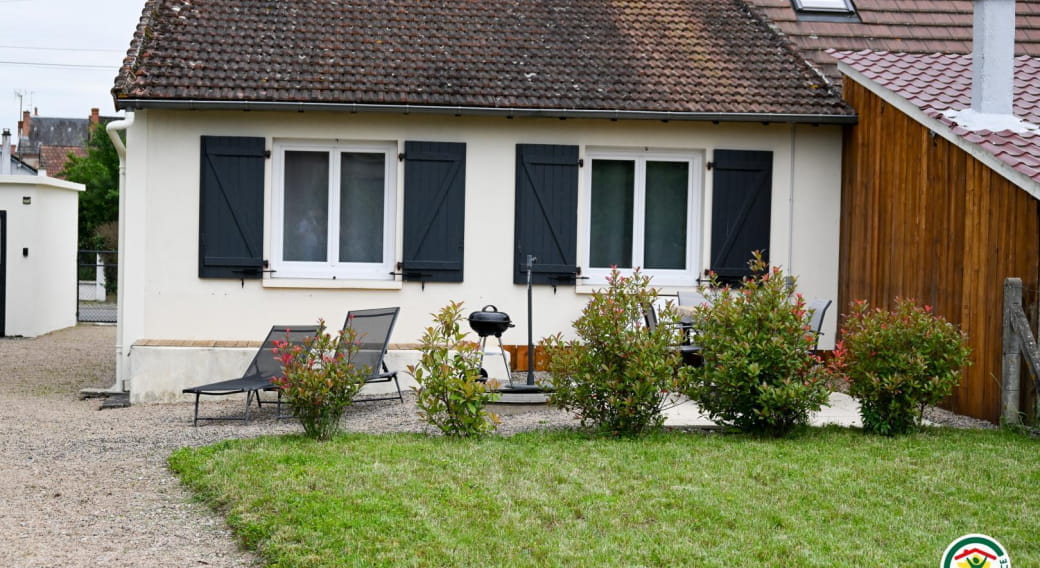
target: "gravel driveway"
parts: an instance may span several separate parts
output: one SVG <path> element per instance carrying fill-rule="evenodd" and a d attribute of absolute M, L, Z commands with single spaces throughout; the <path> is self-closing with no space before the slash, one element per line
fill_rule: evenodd
<path fill-rule="evenodd" d="M 0 338 L 0 387 L 4 400 L 0 425 L 0 565 L 16 567 L 236 567 L 261 565 L 254 555 L 240 551 L 221 517 L 194 501 L 166 466 L 167 456 L 177 447 L 206 445 L 223 439 L 302 431 L 298 423 L 273 420 L 273 412 L 264 412 L 247 426 L 239 422 L 217 422 L 191 426 L 191 404 L 144 405 L 100 411 L 99 400 L 77 400 L 80 388 L 110 386 L 114 383 L 115 327 L 83 325 L 32 339 Z M 344 429 L 354 431 L 425 431 L 417 416 L 413 398 L 402 404 L 396 401 L 355 405 L 344 419 Z M 501 433 L 574 422 L 565 413 L 547 408 L 504 416 Z M 212 400 L 203 405 L 205 414 L 240 411 L 241 402 Z"/>

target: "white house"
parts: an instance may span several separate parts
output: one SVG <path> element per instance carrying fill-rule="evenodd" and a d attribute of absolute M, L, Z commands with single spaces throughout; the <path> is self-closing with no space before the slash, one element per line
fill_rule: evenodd
<path fill-rule="evenodd" d="M 417 342 L 432 313 L 451 300 L 463 300 L 471 310 L 494 303 L 518 324 L 502 338 L 509 344 L 527 343 L 524 259 L 535 255 L 534 337 L 565 332 L 611 266 L 643 268 L 665 294 L 694 287 L 709 268 L 730 279 L 742 275 L 751 250 L 766 250 L 770 261 L 799 276 L 804 295 L 837 298 L 842 130 L 855 116 L 814 71 L 752 14 L 715 0 L 634 3 L 396 2 L 313 3 L 298 11 L 295 3 L 150 0 L 113 90 L 117 108 L 134 111 L 132 118 L 109 128 L 127 130 L 120 252 L 119 380 L 135 402 L 176 400 L 181 388 L 239 372 L 248 351 L 234 342 L 260 339 L 273 323 L 313 323 L 319 316 L 338 328 L 348 309 L 401 305 L 394 341 L 401 349 Z M 825 324 L 824 346 L 834 338 L 834 313 Z"/>

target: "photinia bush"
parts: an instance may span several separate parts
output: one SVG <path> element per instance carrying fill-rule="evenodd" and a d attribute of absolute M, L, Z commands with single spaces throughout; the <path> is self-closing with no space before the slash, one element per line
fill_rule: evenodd
<path fill-rule="evenodd" d="M 482 382 L 480 371 L 480 354 L 478 344 L 464 340 L 468 332 L 461 330 L 460 324 L 463 306 L 462 302 L 451 302 L 434 315 L 434 325 L 426 328 L 420 347 L 421 356 L 419 364 L 407 367 L 420 386 L 415 389 L 420 416 L 428 423 L 436 427 L 446 435 L 463 437 L 483 434 L 494 430 L 499 422 L 498 416 L 487 411 L 486 405 L 497 400 L 498 394 L 494 390 L 496 381 Z"/>
<path fill-rule="evenodd" d="M 274 350 L 277 358 L 283 365 L 283 375 L 272 380 L 273 384 L 279 388 L 293 414 L 302 423 L 306 436 L 319 440 L 326 440 L 339 431 L 339 420 L 371 372 L 367 366 L 357 367 L 352 361 L 359 348 L 353 330 L 340 331 L 335 337 L 327 334 L 324 320 L 320 320 L 316 335 L 305 339 L 302 345 L 293 345 L 286 341 L 277 342 Z"/>
<path fill-rule="evenodd" d="M 632 276 L 623 276 L 614 268 L 608 278 L 608 288 L 596 292 L 573 325 L 579 340 L 565 340 L 558 334 L 542 340 L 553 390 L 550 403 L 575 412 L 582 424 L 612 435 L 638 435 L 657 429 L 663 422 L 662 412 L 667 393 L 675 391 L 678 385 L 677 370 L 680 366 L 679 354 L 670 347 L 678 341 L 674 327 L 668 324 L 676 319 L 669 308 L 660 313 L 661 324 L 654 329 L 641 325 L 645 308 L 653 304 L 658 294 L 649 286 L 650 278 L 636 270 Z"/>
<path fill-rule="evenodd" d="M 695 342 L 703 348 L 703 365 L 687 370 L 684 391 L 716 423 L 753 433 L 781 436 L 808 421 L 809 413 L 820 409 L 828 401 L 827 377 L 820 360 L 813 352 L 816 340 L 808 325 L 809 315 L 800 294 L 792 294 L 794 284 L 777 268 L 770 269 L 756 253 L 749 264 L 756 275 L 744 279 L 740 289 L 720 289 L 713 303 L 696 307 L 692 325 L 697 331 Z"/>
<path fill-rule="evenodd" d="M 959 381 L 961 370 L 970 363 L 966 335 L 927 306 L 922 307 L 908 299 L 897 299 L 894 311 L 870 307 L 866 301 L 854 301 L 846 318 L 830 369 L 835 376 L 848 381 L 850 395 L 859 398 L 864 431 L 890 436 L 907 433 L 919 427 L 925 406 L 937 403 L 950 394 Z"/>

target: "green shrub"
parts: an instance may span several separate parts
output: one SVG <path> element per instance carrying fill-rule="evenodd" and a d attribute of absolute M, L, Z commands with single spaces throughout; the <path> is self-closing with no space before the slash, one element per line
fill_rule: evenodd
<path fill-rule="evenodd" d="M 496 381 L 490 381 L 486 384 L 480 381 L 480 354 L 478 344 L 465 341 L 467 332 L 460 330 L 463 304 L 459 302 L 451 302 L 434 315 L 434 325 L 427 328 L 421 342 L 421 355 L 419 364 L 407 367 L 420 386 L 416 390 L 418 407 L 422 418 L 445 434 L 452 436 L 474 436 L 493 431 L 499 423 L 498 416 L 487 411 L 486 405 L 497 400 L 498 394 L 494 390 Z"/>
<path fill-rule="evenodd" d="M 613 435 L 637 435 L 657 429 L 663 422 L 662 412 L 666 394 L 677 389 L 676 371 L 680 365 L 679 356 L 671 347 L 677 340 L 667 320 L 674 320 L 674 314 L 665 309 L 661 315 L 662 323 L 654 331 L 637 323 L 644 317 L 644 307 L 652 304 L 658 295 L 649 286 L 649 277 L 637 271 L 630 277 L 624 277 L 615 269 L 608 278 L 608 287 L 595 293 L 573 325 L 579 339 L 564 341 L 560 333 L 542 340 L 553 389 L 551 403 L 576 413 L 582 424 Z"/>
<path fill-rule="evenodd" d="M 810 330 L 804 301 L 800 294 L 791 295 L 792 285 L 778 268 L 769 269 L 758 254 L 749 264 L 757 275 L 744 279 L 741 289 L 722 289 L 713 303 L 696 307 L 693 325 L 697 332 L 696 343 L 703 347 L 703 365 L 687 371 L 688 380 L 683 391 L 716 423 L 753 433 L 780 436 L 807 422 L 810 412 L 819 410 L 828 399 L 827 378 L 819 359 L 813 352 L 816 339 Z"/>
<path fill-rule="evenodd" d="M 836 347 L 830 367 L 835 376 L 848 381 L 850 394 L 860 400 L 864 431 L 890 436 L 907 433 L 919 426 L 925 406 L 935 404 L 950 394 L 959 381 L 961 369 L 970 363 L 966 336 L 955 326 L 933 313 L 930 307 L 921 307 L 908 299 L 897 299 L 895 311 L 871 309 L 865 301 L 854 302 L 844 324 L 840 341 Z"/>
<path fill-rule="evenodd" d="M 324 320 L 320 320 L 316 335 L 305 339 L 302 345 L 293 345 L 285 341 L 277 342 L 275 352 L 283 367 L 283 376 L 274 378 L 273 383 L 279 387 L 292 413 L 302 423 L 306 436 L 319 440 L 326 440 L 339 431 L 339 420 L 363 385 L 370 372 L 368 368 L 355 365 L 353 359 L 358 350 L 354 330 L 341 330 L 335 337 L 327 334 Z"/>

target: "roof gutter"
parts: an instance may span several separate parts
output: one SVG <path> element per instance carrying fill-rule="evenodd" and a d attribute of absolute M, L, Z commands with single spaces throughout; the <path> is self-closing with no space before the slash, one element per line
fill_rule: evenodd
<path fill-rule="evenodd" d="M 838 115 L 782 113 L 716 113 L 694 112 L 564 109 L 536 108 L 456 106 L 329 103 L 268 101 L 173 100 L 167 100 L 116 98 L 116 109 L 219 110 L 265 111 L 377 113 L 428 114 L 463 116 L 500 116 L 509 118 L 528 117 L 589 119 L 736 122 L 833 124 L 854 124 L 859 120 L 855 114 Z"/>

